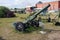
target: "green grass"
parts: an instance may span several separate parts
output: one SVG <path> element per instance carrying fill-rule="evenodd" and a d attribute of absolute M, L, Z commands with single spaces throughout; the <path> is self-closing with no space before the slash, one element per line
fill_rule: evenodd
<path fill-rule="evenodd" d="M 9 40 L 9 39 L 12 34 L 12 37 L 15 37 L 13 35 L 17 34 L 15 33 L 21 33 L 17 31 L 14 29 L 13 23 L 16 22 L 21 21 L 21 22 L 25 20 L 28 16 L 30 14 L 16 14 L 16 17 L 12 18 L 0 18 L 0 36 L 7 37 L 7 40 Z M 18 35 L 19 35 L 20 34 L 18 34 Z M 12 38 L 12 40 L 13 40 L 13 39 Z"/>
<path fill-rule="evenodd" d="M 41 34 L 37 34 L 35 31 L 31 33 L 27 34 L 24 34 L 18 31 L 16 31 L 13 25 L 14 22 L 21 21 L 21 22 L 25 20 L 29 15 L 30 14 L 16 14 L 16 17 L 12 18 L 0 18 L 0 37 L 1 35 L 4 39 L 9 40 L 36 40 L 41 39 L 42 35 L 41 37 Z M 52 24 L 54 23 L 46 23 L 45 21 L 45 28 L 50 29 L 60 29 L 60 27 L 56 27 L 56 26 Z M 42 16 L 42 18 L 43 18 L 43 17 Z"/>

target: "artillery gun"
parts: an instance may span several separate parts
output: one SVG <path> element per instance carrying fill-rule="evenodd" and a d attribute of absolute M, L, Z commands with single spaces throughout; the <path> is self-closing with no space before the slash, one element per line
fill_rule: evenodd
<path fill-rule="evenodd" d="M 38 21 L 34 21 L 34 20 L 40 13 L 44 11 L 49 7 L 50 7 L 50 4 L 48 4 L 48 5 L 43 8 L 43 9 L 38 11 L 32 15 L 28 17 L 25 21 L 22 22 L 18 22 L 14 23 L 15 28 L 19 31 L 26 31 L 24 30 L 30 26 L 28 25 L 34 26 L 34 24 L 37 28 L 39 24 L 39 22 Z"/>

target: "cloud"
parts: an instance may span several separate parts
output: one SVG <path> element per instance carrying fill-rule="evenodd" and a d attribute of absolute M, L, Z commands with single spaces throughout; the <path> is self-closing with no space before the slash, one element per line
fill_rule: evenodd
<path fill-rule="evenodd" d="M 1 5 L 4 6 L 11 7 L 12 8 L 17 7 L 21 7 L 19 8 L 29 6 L 33 6 L 39 1 L 47 2 L 48 1 L 53 1 L 51 0 L 0 0 L 0 7 Z"/>
<path fill-rule="evenodd" d="M 7 0 L 0 0 L 0 6 L 5 6 L 10 7 L 14 4 L 10 3 L 13 1 Z"/>
<path fill-rule="evenodd" d="M 35 5 L 33 4 L 37 1 L 35 0 L 31 1 L 33 0 L 0 0 L 0 5 L 10 7 L 23 7 L 30 6 Z"/>
<path fill-rule="evenodd" d="M 20 0 L 14 0 L 14 4 L 16 5 L 20 4 Z"/>

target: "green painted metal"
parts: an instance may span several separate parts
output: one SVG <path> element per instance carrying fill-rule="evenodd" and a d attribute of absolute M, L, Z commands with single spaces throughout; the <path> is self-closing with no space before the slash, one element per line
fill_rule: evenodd
<path fill-rule="evenodd" d="M 49 6 L 50 8 L 50 4 L 49 4 L 46 6 L 41 10 L 40 10 L 31 16 L 30 16 L 24 21 L 22 22 L 25 23 L 26 23 L 35 19 L 37 16 L 38 15 L 42 12 L 46 10 L 46 8 L 47 10 Z"/>

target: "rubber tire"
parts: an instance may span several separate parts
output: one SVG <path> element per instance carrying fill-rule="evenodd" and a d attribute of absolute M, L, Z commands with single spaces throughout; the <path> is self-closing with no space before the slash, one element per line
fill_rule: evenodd
<path fill-rule="evenodd" d="M 23 23 L 22 22 L 18 22 L 16 25 L 18 26 L 14 27 L 19 31 L 24 31 L 24 27 L 25 28 Z"/>

